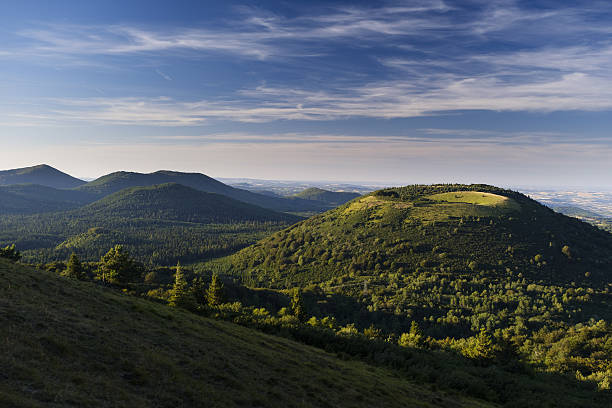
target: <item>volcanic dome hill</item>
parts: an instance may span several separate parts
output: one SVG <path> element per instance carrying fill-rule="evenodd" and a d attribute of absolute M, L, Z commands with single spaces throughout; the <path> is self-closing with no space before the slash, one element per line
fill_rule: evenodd
<path fill-rule="evenodd" d="M 612 262 L 612 235 L 581 221 L 560 214 L 519 193 L 486 185 L 417 185 L 377 191 L 290 227 L 234 255 L 231 260 L 236 269 L 246 271 L 264 285 L 281 287 L 320 282 L 343 275 L 372 275 L 383 271 L 402 274 L 429 271 L 451 276 L 458 275 L 520 276 L 548 282 L 603 282 L 608 279 Z"/>

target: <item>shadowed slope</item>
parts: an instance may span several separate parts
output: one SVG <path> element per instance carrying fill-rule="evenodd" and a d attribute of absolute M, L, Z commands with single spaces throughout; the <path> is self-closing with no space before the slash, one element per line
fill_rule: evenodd
<path fill-rule="evenodd" d="M 413 407 L 449 407 L 488 406 L 473 401 L 447 397 L 416 386 L 386 370 L 351 361 L 341 361 L 327 353 L 284 339 L 274 337 L 228 323 L 215 321 L 85 283 L 66 280 L 51 274 L 12 264 L 0 258 L 0 326 L 2 330 L 3 351 L 0 355 L 0 405 L 15 407 L 114 406 L 147 407 L 155 406 L 226 407 L 242 406 L 289 407 L 323 406 L 328 407 Z"/>

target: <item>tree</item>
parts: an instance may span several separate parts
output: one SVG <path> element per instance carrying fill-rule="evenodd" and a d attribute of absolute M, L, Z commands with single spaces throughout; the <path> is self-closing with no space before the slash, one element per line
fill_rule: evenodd
<path fill-rule="evenodd" d="M 412 321 L 411 326 L 409 333 L 404 333 L 399 337 L 398 345 L 402 347 L 420 347 L 423 343 L 423 335 L 418 325 L 415 321 Z"/>
<path fill-rule="evenodd" d="M 175 281 L 171 290 L 170 295 L 168 302 L 169 305 L 175 307 L 179 307 L 187 309 L 191 309 L 194 305 L 193 301 L 194 301 L 192 294 L 189 290 L 187 282 L 179 262 L 177 262 L 176 270 L 175 275 Z"/>
<path fill-rule="evenodd" d="M 291 308 L 293 315 L 297 317 L 300 321 L 304 321 L 306 317 L 306 313 L 302 293 L 299 288 L 295 288 L 291 300 Z"/>
<path fill-rule="evenodd" d="M 495 357 L 496 353 L 495 346 L 491 337 L 483 327 L 480 332 L 476 337 L 472 346 L 468 353 L 470 357 L 482 360 L 491 360 Z"/>
<path fill-rule="evenodd" d="M 213 274 L 211 282 L 209 286 L 206 294 L 207 302 L 210 306 L 217 306 L 224 302 L 224 287 L 217 274 Z"/>
<path fill-rule="evenodd" d="M 17 261 L 21 259 L 21 255 L 19 251 L 16 250 L 16 248 L 15 244 L 11 244 L 13 245 L 6 246 L 5 248 L 0 248 L 0 257 L 2 258 L 6 258 L 13 261 Z"/>
<path fill-rule="evenodd" d="M 115 245 L 101 258 L 98 272 L 103 282 L 108 283 L 125 284 L 135 279 L 139 272 L 136 263 L 131 258 L 128 252 L 124 249 L 122 245 Z"/>
<path fill-rule="evenodd" d="M 74 279 L 83 280 L 87 277 L 86 276 L 83 266 L 75 253 L 72 253 L 67 264 L 67 268 L 65 274 L 66 276 Z"/>

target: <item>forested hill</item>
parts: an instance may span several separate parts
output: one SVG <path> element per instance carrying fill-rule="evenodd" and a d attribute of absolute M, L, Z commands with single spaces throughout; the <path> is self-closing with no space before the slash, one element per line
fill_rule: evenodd
<path fill-rule="evenodd" d="M 299 193 L 294 195 L 294 197 L 310 200 L 323 202 L 331 207 L 334 207 L 345 203 L 355 198 L 360 196 L 360 194 L 351 192 L 338 192 L 330 191 L 314 187 L 308 188 Z"/>
<path fill-rule="evenodd" d="M 23 168 L 0 171 L 0 185 L 29 184 L 34 184 L 61 189 L 74 188 L 79 186 L 85 184 L 85 181 L 78 179 L 47 165 L 44 164 L 35 166 Z"/>
<path fill-rule="evenodd" d="M 202 192 L 186 186 L 174 183 L 168 183 L 154 186 L 127 188 L 77 210 L 73 211 L 71 215 L 78 218 L 89 218 L 120 217 L 131 219 L 144 218 L 148 219 L 167 220 L 202 223 L 230 223 L 254 221 L 259 222 L 298 222 L 301 218 L 293 215 L 281 213 L 239 201 L 219 194 Z"/>
<path fill-rule="evenodd" d="M 293 212 L 308 211 L 320 211 L 325 208 L 318 202 L 295 198 L 287 198 L 273 197 L 255 193 L 245 190 L 234 188 L 205 175 L 200 173 L 188 173 L 168 171 L 158 171 L 148 174 L 129 172 L 116 172 L 102 177 L 78 188 L 78 190 L 88 192 L 102 197 L 129 187 L 147 186 L 168 183 L 176 183 L 206 192 L 221 194 L 240 201 L 279 211 Z"/>
<path fill-rule="evenodd" d="M 225 322 L 211 320 L 188 312 L 116 292 L 107 288 L 63 278 L 51 273 L 13 264 L 0 258 L 0 324 L 2 330 L 2 352 L 0 356 L 0 407 L 103 407 L 163 407 L 178 406 L 201 407 L 308 407 L 313 406 L 354 407 L 485 407 L 493 405 L 415 385 L 396 372 L 355 361 L 343 361 L 328 353 L 291 341 Z"/>
<path fill-rule="evenodd" d="M 0 186 L 0 214 L 31 214 L 58 211 L 73 209 L 88 203 L 95 199 L 89 193 L 71 189 L 60 189 L 34 184 L 19 184 L 15 185 Z"/>
<path fill-rule="evenodd" d="M 598 381 L 601 387 L 608 388 L 612 375 L 611 334 L 606 324 L 612 320 L 612 296 L 610 289 L 612 266 L 612 234 L 581 221 L 558 213 L 519 193 L 484 185 L 417 185 L 378 191 L 285 229 L 211 266 L 240 277 L 248 285 L 277 288 L 301 287 L 309 293 L 311 313 L 320 317 L 331 314 L 344 323 L 353 323 L 364 329 L 371 325 L 398 336 L 411 329 L 411 323 L 417 323 L 425 333 L 450 348 L 459 349 L 482 330 L 493 333 L 498 342 L 511 345 L 520 357 L 544 370 L 558 371 Z"/>
<path fill-rule="evenodd" d="M 379 271 L 404 274 L 411 273 L 434 272 L 450 276 L 465 275 L 511 276 L 520 274 L 536 281 L 559 282 L 588 282 L 602 284 L 609 281 L 612 262 L 612 235 L 586 223 L 557 213 L 519 193 L 483 185 L 419 185 L 378 191 L 303 222 L 276 234 L 234 256 L 232 260 L 238 268 L 246 268 L 272 286 L 289 286 L 300 283 L 315 283 L 346 275 L 370 275 Z"/>

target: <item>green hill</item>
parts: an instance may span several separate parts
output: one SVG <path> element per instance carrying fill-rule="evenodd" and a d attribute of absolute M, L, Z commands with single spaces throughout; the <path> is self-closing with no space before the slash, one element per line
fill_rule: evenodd
<path fill-rule="evenodd" d="M 58 189 L 41 185 L 29 184 L 17 184 L 19 185 L 0 186 L 0 214 L 31 214 L 58 211 L 67 210 L 79 207 L 90 202 L 95 198 L 84 192 L 66 189 Z"/>
<path fill-rule="evenodd" d="M 157 186 L 128 188 L 112 194 L 94 203 L 68 211 L 28 215 L 7 214 L 0 218 L 0 244 L 16 243 L 29 262 L 46 262 L 66 259 L 73 251 L 86 260 L 96 260 L 117 243 L 125 244 L 140 261 L 165 264 L 174 263 L 179 259 L 186 262 L 207 259 L 227 254 L 242 248 L 271 233 L 300 220 L 297 216 L 273 211 L 235 200 L 218 194 L 202 192 L 179 184 L 166 184 Z M 80 190 L 72 190 L 72 194 L 89 194 Z"/>
<path fill-rule="evenodd" d="M 612 319 L 610 284 L 612 268 L 612 235 L 585 222 L 557 213 L 519 193 L 484 185 L 417 185 L 378 191 L 285 229 L 227 258 L 204 266 L 240 277 L 249 286 L 277 288 L 303 287 L 309 294 L 309 310 L 315 317 L 333 316 L 345 324 L 353 323 L 362 328 L 373 325 L 388 334 L 400 335 L 409 331 L 412 322 L 417 322 L 427 335 L 439 340 L 441 347 L 461 348 L 463 343 L 483 330 L 493 333 L 498 341 L 511 344 L 523 360 L 542 369 L 590 376 L 607 388 L 612 376 L 612 338 L 606 326 Z"/>
<path fill-rule="evenodd" d="M 285 339 L 271 336 L 229 323 L 216 321 L 90 284 L 64 279 L 52 274 L 13 264 L 0 259 L 0 324 L 2 336 L 2 352 L 0 356 L 0 405 L 6 407 L 57 407 L 80 406 L 164 407 L 177 406 L 202 407 L 324 407 L 483 407 L 491 405 L 417 386 L 393 372 L 354 361 L 342 361 L 328 353 Z"/>
<path fill-rule="evenodd" d="M 44 164 L 35 166 L 23 168 L 0 171 L 0 185 L 29 184 L 34 184 L 61 189 L 75 188 L 86 183 L 84 181 L 73 177 L 54 168 Z"/>
<path fill-rule="evenodd" d="M 291 215 L 277 212 L 242 202 L 219 194 L 202 192 L 176 183 L 169 183 L 155 186 L 127 188 L 77 210 L 72 213 L 75 217 L 110 217 L 141 218 L 202 223 L 230 223 L 254 221 L 296 222 L 301 218 Z"/>
<path fill-rule="evenodd" d="M 345 203 L 361 195 L 357 193 L 347 192 L 334 192 L 314 187 L 306 189 L 299 193 L 294 195 L 293 197 L 309 200 L 322 202 L 331 207 L 334 207 Z"/>
<path fill-rule="evenodd" d="M 367 275 L 380 271 L 402 273 L 431 271 L 451 276 L 483 273 L 503 277 L 519 274 L 530 279 L 554 282 L 607 282 L 612 261 L 612 235 L 573 218 L 556 213 L 519 193 L 482 185 L 435 185 L 431 186 L 412 186 L 378 191 L 291 227 L 235 255 L 232 260 L 237 267 L 253 269 L 261 280 L 273 286 L 286 287 L 301 283 L 317 283 L 348 274 Z"/>
<path fill-rule="evenodd" d="M 204 192 L 221 194 L 239 201 L 278 211 L 292 212 L 311 211 L 320 211 L 324 209 L 319 202 L 300 199 L 291 199 L 269 196 L 231 187 L 201 173 L 188 173 L 168 171 L 158 171 L 148 174 L 129 172 L 116 172 L 102 177 L 78 188 L 78 190 L 88 192 L 100 198 L 118 191 L 131 187 L 148 186 L 169 183 L 177 183 Z"/>

